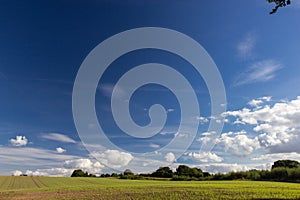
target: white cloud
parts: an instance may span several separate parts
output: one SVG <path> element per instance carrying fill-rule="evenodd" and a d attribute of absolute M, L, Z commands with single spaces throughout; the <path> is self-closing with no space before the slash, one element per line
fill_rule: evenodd
<path fill-rule="evenodd" d="M 206 118 L 201 116 L 197 116 L 196 119 L 199 120 L 200 123 L 207 123 L 209 120 Z"/>
<path fill-rule="evenodd" d="M 152 148 L 160 148 L 160 145 L 152 143 L 151 142 L 149 146 Z"/>
<path fill-rule="evenodd" d="M 91 160 L 89 159 L 85 159 L 81 158 L 83 159 L 68 160 L 64 162 L 64 167 L 69 169 L 78 168 L 78 169 L 85 168 L 91 168 L 93 164 Z"/>
<path fill-rule="evenodd" d="M 48 169 L 42 169 L 30 170 L 26 170 L 25 174 L 29 176 L 50 176 L 59 177 L 66 176 L 70 176 L 73 171 L 73 169 L 59 168 L 50 168 Z"/>
<path fill-rule="evenodd" d="M 225 152 L 230 152 L 232 155 L 237 156 L 247 156 L 260 147 L 259 142 L 257 137 L 253 138 L 248 137 L 246 131 L 242 131 L 238 132 L 232 132 L 222 133 L 220 137 L 212 137 L 214 136 L 214 132 L 210 133 L 210 132 L 201 134 L 204 137 L 199 138 L 198 141 L 202 142 L 202 146 L 204 143 L 208 143 L 212 142 L 216 144 L 221 145 L 224 147 Z"/>
<path fill-rule="evenodd" d="M 225 115 L 230 116 L 236 117 L 236 120 L 240 121 L 245 124 L 254 126 L 253 131 L 260 133 L 257 138 L 261 146 L 267 148 L 271 153 L 290 152 L 300 152 L 299 143 L 300 145 L 300 123 L 299 125 L 300 117 L 300 97 L 296 97 L 298 98 L 294 100 L 276 103 L 273 106 L 267 105 L 257 108 L 252 109 L 244 108 L 240 110 L 232 111 L 227 111 Z"/>
<path fill-rule="evenodd" d="M 233 124 L 238 125 L 245 125 L 246 123 L 241 121 L 238 119 L 236 119 L 233 123 Z"/>
<path fill-rule="evenodd" d="M 134 157 L 129 153 L 123 152 L 116 150 L 109 150 L 109 149 L 102 152 L 92 152 L 90 155 L 94 157 L 98 160 L 105 165 L 109 167 L 116 168 L 120 168 L 124 166 L 127 166 Z"/>
<path fill-rule="evenodd" d="M 258 98 L 267 102 L 271 101 L 272 97 L 270 96 L 265 96 L 260 98 Z"/>
<path fill-rule="evenodd" d="M 264 154 L 260 155 L 253 158 L 251 159 L 254 161 L 263 161 L 265 163 L 272 163 L 278 160 L 288 159 L 289 160 L 296 160 L 300 161 L 300 154 L 295 152 L 290 152 L 292 153 L 280 153 Z"/>
<path fill-rule="evenodd" d="M 45 139 L 57 141 L 65 143 L 75 143 L 77 142 L 68 136 L 63 134 L 57 133 L 49 133 L 47 134 L 43 134 L 41 137 Z"/>
<path fill-rule="evenodd" d="M 13 171 L 10 173 L 14 176 L 19 176 L 23 174 L 22 171 L 18 170 L 14 170 L 16 171 Z"/>
<path fill-rule="evenodd" d="M 206 162 L 204 163 L 211 162 L 222 162 L 223 160 L 224 159 L 220 157 L 214 153 L 210 152 L 201 152 L 197 153 L 195 152 L 191 152 L 187 154 L 189 155 L 187 156 L 189 156 L 201 162 Z"/>
<path fill-rule="evenodd" d="M 25 174 L 29 176 L 53 176 L 57 177 L 64 176 L 70 176 L 75 169 L 81 169 L 86 172 L 94 174 L 100 174 L 101 172 L 105 167 L 97 161 L 85 158 L 78 158 L 80 159 L 65 160 L 62 167 L 57 167 L 41 169 L 31 170 L 26 170 Z M 17 174 L 22 171 L 16 170 Z"/>
<path fill-rule="evenodd" d="M 28 139 L 24 136 L 16 136 L 16 139 L 10 139 L 10 142 L 12 146 L 16 146 L 18 147 L 22 146 L 26 146 L 28 142 Z"/>
<path fill-rule="evenodd" d="M 257 98 L 259 99 L 254 99 L 248 102 L 249 105 L 256 108 L 261 108 L 262 104 L 266 103 L 267 102 L 271 101 L 271 97 L 269 96 L 264 96 L 266 97 Z"/>
<path fill-rule="evenodd" d="M 216 123 L 220 123 L 224 122 L 225 123 L 229 122 L 228 119 L 224 118 L 221 114 L 220 116 L 210 116 L 209 119 L 216 122 Z"/>
<path fill-rule="evenodd" d="M 171 152 L 170 152 L 166 154 L 165 158 L 167 162 L 174 162 L 176 160 L 175 155 Z"/>
<path fill-rule="evenodd" d="M 210 131 L 212 132 L 205 132 L 200 135 L 204 136 L 196 140 L 202 143 L 208 143 L 212 142 L 216 143 L 217 141 L 216 139 L 217 135 L 215 134 L 218 134 L 214 131 Z"/>
<path fill-rule="evenodd" d="M 57 148 L 56 149 L 57 154 L 58 153 L 62 153 L 66 152 L 66 149 L 64 149 L 60 147 L 59 147 Z"/>
<path fill-rule="evenodd" d="M 112 84 L 102 84 L 97 88 L 104 96 L 109 97 L 111 97 L 113 91 L 115 90 L 115 97 L 120 98 L 124 97 L 125 95 L 126 97 L 126 91 L 118 85 L 116 86 Z"/>
<path fill-rule="evenodd" d="M 78 158 L 78 156 L 61 154 L 57 154 L 56 151 L 46 150 L 47 149 L 34 148 L 30 148 L 28 147 L 20 148 L 0 147 L 0 153 L 1 151 L 0 160 L 1 165 L 4 165 L 12 167 L 19 167 L 20 163 L 25 167 L 32 168 L 30 167 L 43 166 L 57 166 L 57 164 L 66 160 Z"/>
<path fill-rule="evenodd" d="M 260 107 L 260 105 L 264 102 L 262 100 L 258 99 L 254 99 L 249 102 L 247 103 L 253 107 Z"/>
<path fill-rule="evenodd" d="M 276 73 L 275 72 L 282 68 L 282 64 L 273 60 L 264 60 L 256 62 L 249 67 L 245 72 L 239 75 L 235 81 L 234 86 L 238 86 L 246 84 L 254 83 L 259 82 L 264 82 L 268 81 L 272 79 L 276 76 Z"/>
<path fill-rule="evenodd" d="M 254 167 L 243 164 L 239 164 L 235 163 L 231 164 L 227 163 L 217 163 L 215 164 L 200 165 L 197 167 L 199 167 L 204 171 L 206 171 L 212 173 L 226 173 L 231 172 L 244 171 L 256 168 L 258 168 L 259 167 Z"/>
<path fill-rule="evenodd" d="M 214 131 L 210 131 L 212 132 L 204 132 L 200 135 L 207 136 L 215 136 L 217 133 Z"/>
<path fill-rule="evenodd" d="M 217 143 L 222 144 L 224 145 L 225 151 L 230 151 L 233 155 L 238 156 L 246 156 L 252 153 L 254 150 L 259 148 L 260 147 L 259 142 L 257 137 L 256 137 L 252 139 L 247 136 L 245 131 L 241 131 L 239 132 L 233 132 L 223 133 L 220 138 L 217 139 Z"/>
<path fill-rule="evenodd" d="M 247 34 L 245 38 L 237 45 L 237 49 L 239 56 L 243 57 L 243 58 L 247 57 L 252 56 L 254 47 L 255 47 L 256 41 L 256 36 L 253 34 Z"/>
<path fill-rule="evenodd" d="M 82 158 L 81 159 L 69 160 L 65 161 L 63 165 L 65 167 L 63 168 L 72 169 L 82 169 L 84 171 L 89 171 L 87 172 L 92 173 L 99 174 L 101 172 L 104 167 L 99 161 L 94 161 L 90 159 L 86 159 Z"/>

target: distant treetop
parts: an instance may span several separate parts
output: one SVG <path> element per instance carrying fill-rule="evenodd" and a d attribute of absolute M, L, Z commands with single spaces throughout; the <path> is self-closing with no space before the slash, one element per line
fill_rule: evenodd
<path fill-rule="evenodd" d="M 300 163 L 298 161 L 292 160 L 279 160 L 273 163 L 275 164 L 272 165 L 272 169 L 281 167 L 286 168 L 298 168 L 300 167 Z"/>

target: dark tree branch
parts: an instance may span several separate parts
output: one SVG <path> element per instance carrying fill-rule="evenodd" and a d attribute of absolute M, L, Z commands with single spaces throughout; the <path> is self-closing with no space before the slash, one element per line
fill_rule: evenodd
<path fill-rule="evenodd" d="M 291 4 L 291 0 L 266 0 L 270 3 L 274 2 L 276 5 L 272 10 L 270 13 L 271 14 L 272 14 L 276 13 L 279 7 L 284 7 Z"/>

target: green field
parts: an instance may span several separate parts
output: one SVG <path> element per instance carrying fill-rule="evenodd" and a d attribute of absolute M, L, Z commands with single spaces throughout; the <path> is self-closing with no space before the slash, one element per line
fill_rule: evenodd
<path fill-rule="evenodd" d="M 186 182 L 182 181 L 178 182 L 172 181 L 148 180 L 124 180 L 109 178 L 72 178 L 66 177 L 62 178 L 54 177 L 22 177 L 2 176 L 0 179 L 0 199 L 181 199 L 269 199 L 300 199 L 300 184 L 290 183 L 268 182 L 240 181 L 194 181 Z"/>

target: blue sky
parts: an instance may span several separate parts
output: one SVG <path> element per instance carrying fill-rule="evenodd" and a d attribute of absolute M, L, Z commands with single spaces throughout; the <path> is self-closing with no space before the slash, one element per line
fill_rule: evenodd
<path fill-rule="evenodd" d="M 300 149 L 297 144 L 300 140 L 299 132 L 300 124 L 300 93 L 299 88 L 300 60 L 298 55 L 300 51 L 299 31 L 300 3 L 294 0 L 291 5 L 280 9 L 273 15 L 268 14 L 274 5 L 262 0 L 255 0 L 250 2 L 234 1 L 121 1 L 93 1 L 1 1 L 0 10 L 0 164 L 2 174 L 10 174 L 15 171 L 36 175 L 69 175 L 74 168 L 82 168 L 94 173 L 120 171 L 130 168 L 137 172 L 149 171 L 174 161 L 173 167 L 179 164 L 189 164 L 211 172 L 249 169 L 254 168 L 267 168 L 272 161 L 285 158 L 300 160 Z M 146 49 L 130 52 L 116 59 L 103 75 L 95 96 L 97 117 L 107 136 L 119 149 L 105 149 L 101 141 L 95 141 L 94 152 L 88 151 L 82 142 L 74 123 L 72 111 L 72 95 L 74 82 L 79 69 L 86 56 L 100 43 L 111 36 L 127 30 L 141 27 L 159 27 L 171 29 L 182 33 L 192 38 L 204 47 L 214 61 L 222 77 L 226 92 L 226 111 L 219 116 L 211 116 L 210 94 L 203 79 L 187 61 L 171 53 L 162 50 Z M 142 86 L 134 93 L 129 102 L 131 116 L 138 125 L 144 126 L 151 122 L 147 114 L 152 104 L 162 104 L 166 110 L 167 121 L 160 133 L 145 139 L 134 138 L 121 132 L 114 122 L 110 105 L 112 89 L 120 77 L 135 66 L 152 62 L 165 64 L 174 68 L 188 79 L 197 96 L 201 115 L 191 119 L 191 125 L 199 123 L 198 131 L 191 131 L 194 141 L 181 157 L 175 159 L 177 148 L 156 159 L 148 158 L 144 160 L 134 153 L 153 152 L 163 147 L 180 134 L 178 130 L 180 118 L 180 103 L 168 88 L 155 84 Z M 209 136 L 214 134 L 207 131 L 209 122 L 221 118 L 225 123 L 222 132 L 217 138 Z M 212 139 L 215 145 L 212 151 L 200 151 L 202 145 Z M 127 92 L 120 88 L 121 95 Z M 87 124 L 92 129 L 96 124 Z"/>

